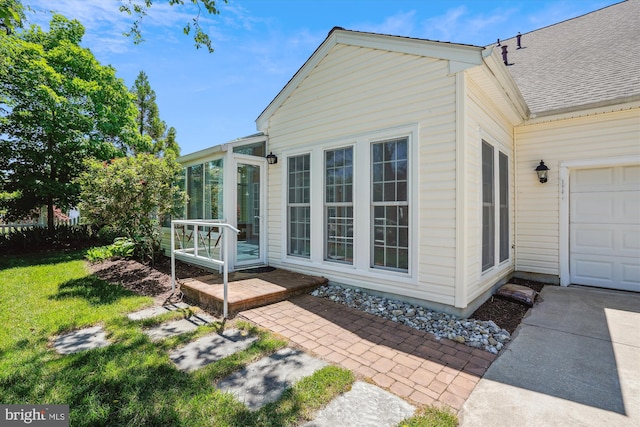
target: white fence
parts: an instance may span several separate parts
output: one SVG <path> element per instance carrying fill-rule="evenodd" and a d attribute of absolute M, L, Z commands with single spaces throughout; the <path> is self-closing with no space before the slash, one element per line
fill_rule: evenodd
<path fill-rule="evenodd" d="M 9 233 L 16 230 L 20 230 L 29 228 L 40 227 L 47 227 L 46 219 L 44 222 L 40 219 L 33 220 L 27 220 L 18 222 L 14 222 L 8 223 L 0 222 L 0 234 Z M 76 218 L 64 220 L 62 219 L 55 219 L 54 222 L 55 225 L 80 225 L 80 217 L 76 217 Z"/>

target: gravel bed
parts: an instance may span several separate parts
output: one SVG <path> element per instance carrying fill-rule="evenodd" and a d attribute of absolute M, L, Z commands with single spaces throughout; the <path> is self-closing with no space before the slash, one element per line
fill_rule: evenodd
<path fill-rule="evenodd" d="M 492 320 L 484 321 L 461 318 L 441 312 L 433 311 L 423 307 L 382 297 L 371 295 L 362 290 L 343 287 L 335 285 L 325 285 L 311 292 L 312 296 L 324 298 L 392 321 L 401 323 L 412 328 L 429 332 L 437 337 L 450 339 L 467 345 L 474 348 L 478 348 L 492 353 L 497 354 L 511 338 L 510 333 L 496 325 Z"/>

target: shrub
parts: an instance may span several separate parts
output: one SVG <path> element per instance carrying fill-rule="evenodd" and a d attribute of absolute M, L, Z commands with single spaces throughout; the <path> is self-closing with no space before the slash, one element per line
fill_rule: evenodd
<path fill-rule="evenodd" d="M 86 258 L 91 262 L 99 262 L 115 258 L 130 258 L 135 254 L 136 245 L 134 241 L 128 238 L 117 237 L 111 245 L 93 247 L 87 250 Z"/>
<path fill-rule="evenodd" d="M 95 238 L 90 227 L 86 225 L 57 225 L 51 230 L 47 228 L 39 227 L 34 227 L 24 228 L 0 235 L 0 252 L 26 252 L 48 250 L 67 249 L 72 248 L 85 247 L 92 242 Z"/>
<path fill-rule="evenodd" d="M 78 182 L 81 188 L 81 200 L 80 209 L 85 217 L 94 224 L 103 225 L 108 224 L 122 236 L 131 239 L 135 245 L 135 256 L 144 262 L 153 262 L 160 253 L 161 231 L 161 222 L 162 218 L 173 213 L 176 208 L 184 203 L 187 195 L 173 184 L 181 168 L 172 157 L 160 158 L 147 154 L 139 154 L 133 157 L 118 158 L 107 163 L 94 160 L 86 161 L 87 171 L 81 175 Z M 105 229 L 103 235 L 109 234 Z"/>

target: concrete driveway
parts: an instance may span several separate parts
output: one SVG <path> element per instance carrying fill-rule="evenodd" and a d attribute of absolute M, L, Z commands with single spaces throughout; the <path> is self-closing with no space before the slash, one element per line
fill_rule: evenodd
<path fill-rule="evenodd" d="M 461 426 L 640 426 L 640 294 L 636 293 L 580 287 L 563 287 L 547 286 L 542 291 L 539 301 L 520 326 L 514 339 L 487 371 L 470 396 L 459 413 Z"/>

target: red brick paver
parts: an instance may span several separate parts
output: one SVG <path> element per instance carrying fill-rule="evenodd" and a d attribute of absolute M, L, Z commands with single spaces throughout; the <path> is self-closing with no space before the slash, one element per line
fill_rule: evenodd
<path fill-rule="evenodd" d="M 304 349 L 328 361 L 342 366 L 384 388 L 419 405 L 432 404 L 449 406 L 456 411 L 460 409 L 475 387 L 479 380 L 496 356 L 485 351 L 474 349 L 453 341 L 437 338 L 431 334 L 421 331 L 323 299 L 304 294 L 289 300 L 241 312 L 240 316 L 260 326 L 273 331 L 291 340 Z"/>

